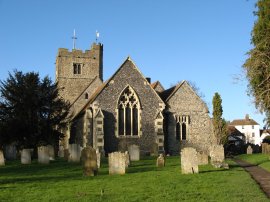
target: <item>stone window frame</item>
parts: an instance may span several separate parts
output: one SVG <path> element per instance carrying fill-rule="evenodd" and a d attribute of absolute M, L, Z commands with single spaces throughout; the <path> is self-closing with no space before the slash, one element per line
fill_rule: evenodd
<path fill-rule="evenodd" d="M 175 129 L 175 139 L 181 141 L 186 141 L 188 139 L 189 133 L 190 116 L 188 115 L 175 115 L 175 124 L 176 122 Z M 184 123 L 186 127 L 186 130 L 185 139 L 183 139 L 183 129 L 182 127 Z M 179 138 L 181 139 L 178 139 L 177 134 L 177 127 L 180 126 L 180 131 Z"/>
<path fill-rule="evenodd" d="M 83 64 L 81 63 L 75 62 L 74 61 L 72 66 L 73 68 L 73 74 L 76 75 L 81 75 L 82 74 L 82 70 Z"/>
<path fill-rule="evenodd" d="M 139 97 L 134 89 L 129 85 L 128 85 L 124 87 L 119 96 L 117 100 L 117 104 L 115 110 L 116 114 L 115 131 L 115 136 L 119 138 L 127 138 L 125 137 L 132 138 L 140 138 L 142 135 L 141 115 L 142 113 L 141 103 Z M 119 135 L 119 102 L 123 94 L 126 90 L 128 87 L 131 92 L 132 92 L 137 101 L 138 117 L 138 135 L 133 135 L 132 132 L 131 133 L 131 135 L 126 135 L 125 132 L 125 126 L 124 129 L 124 135 Z M 133 123 L 133 117 L 131 114 L 131 123 Z M 133 130 L 132 124 L 131 126 L 131 131 Z M 124 120 L 125 122 L 125 117 Z"/>

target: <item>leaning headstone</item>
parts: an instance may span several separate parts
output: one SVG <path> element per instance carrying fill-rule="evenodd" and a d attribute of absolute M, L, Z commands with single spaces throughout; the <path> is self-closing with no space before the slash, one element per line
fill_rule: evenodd
<path fill-rule="evenodd" d="M 253 152 L 253 150 L 251 146 L 249 145 L 247 148 L 247 154 L 252 154 Z"/>
<path fill-rule="evenodd" d="M 181 155 L 181 166 L 182 174 L 192 174 L 197 173 L 199 172 L 198 165 L 197 153 L 196 149 L 195 149 L 191 147 L 187 147 L 183 149 L 182 148 Z"/>
<path fill-rule="evenodd" d="M 126 157 L 125 153 L 117 152 L 113 152 L 115 153 L 110 153 L 109 156 L 109 172 L 110 176 L 112 174 L 125 174 L 126 168 Z"/>
<path fill-rule="evenodd" d="M 21 152 L 21 163 L 24 164 L 31 164 L 31 149 L 23 149 Z"/>
<path fill-rule="evenodd" d="M 207 165 L 208 163 L 208 155 L 204 152 L 203 151 L 199 151 L 197 154 L 198 160 L 198 165 Z"/>
<path fill-rule="evenodd" d="M 59 146 L 58 155 L 58 157 L 62 157 L 60 158 L 64 157 L 64 148 L 61 144 L 61 146 Z"/>
<path fill-rule="evenodd" d="M 97 167 L 100 168 L 101 158 L 101 153 L 97 150 L 96 149 L 97 163 Z"/>
<path fill-rule="evenodd" d="M 5 165 L 5 161 L 3 152 L 4 151 L 0 150 L 0 166 L 4 166 Z"/>
<path fill-rule="evenodd" d="M 15 145 L 6 145 L 5 148 L 4 154 L 5 152 L 5 158 L 8 160 L 15 160 L 17 156 L 17 150 Z"/>
<path fill-rule="evenodd" d="M 47 146 L 41 146 L 39 147 L 38 148 L 38 162 L 42 164 L 49 164 L 50 161 L 49 156 L 49 150 Z"/>
<path fill-rule="evenodd" d="M 133 145 L 135 144 L 131 145 L 128 147 L 129 157 L 130 155 L 130 161 L 139 161 L 140 159 L 140 149 L 138 145 Z"/>
<path fill-rule="evenodd" d="M 83 172 L 84 176 L 93 176 L 97 175 L 98 167 L 97 163 L 97 159 L 96 150 L 89 146 L 86 146 L 81 152 L 81 158 L 83 165 Z"/>
<path fill-rule="evenodd" d="M 125 158 L 125 164 L 126 168 L 128 168 L 130 164 L 130 157 L 128 151 L 125 151 L 125 156 L 126 160 Z"/>
<path fill-rule="evenodd" d="M 163 154 L 159 154 L 159 157 L 157 158 L 156 165 L 158 167 L 164 167 L 165 165 L 165 158 Z"/>
<path fill-rule="evenodd" d="M 55 160 L 55 156 L 54 147 L 51 145 L 46 146 L 48 147 L 49 152 L 49 156 L 50 160 Z"/>
<path fill-rule="evenodd" d="M 224 163 L 224 149 L 223 145 L 213 145 L 212 147 L 211 145 L 210 152 L 211 164 L 216 168 L 221 168 L 222 166 L 223 161 Z"/>
<path fill-rule="evenodd" d="M 80 162 L 81 153 L 82 147 L 81 149 L 80 145 L 76 144 L 70 144 L 69 147 L 69 156 L 68 161 L 71 162 Z"/>

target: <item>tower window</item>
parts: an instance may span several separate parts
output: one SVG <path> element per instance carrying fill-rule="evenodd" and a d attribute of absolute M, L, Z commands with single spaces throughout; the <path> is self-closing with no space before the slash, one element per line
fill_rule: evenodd
<path fill-rule="evenodd" d="M 139 106 L 139 101 L 137 96 L 130 86 L 128 86 L 123 92 L 119 99 L 118 104 L 118 135 L 121 136 L 138 136 L 139 134 L 139 112 L 138 114 Z"/>
<path fill-rule="evenodd" d="M 85 93 L 85 99 L 88 99 L 89 97 L 88 93 Z"/>
<path fill-rule="evenodd" d="M 73 63 L 73 73 L 76 74 L 81 74 L 81 70 L 82 64 L 78 63 Z"/>

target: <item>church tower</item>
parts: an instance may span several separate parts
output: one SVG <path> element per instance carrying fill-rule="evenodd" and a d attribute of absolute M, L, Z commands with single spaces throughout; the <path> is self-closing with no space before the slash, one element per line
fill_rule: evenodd
<path fill-rule="evenodd" d="M 60 96 L 71 103 L 73 103 L 76 98 L 85 90 L 94 79 L 98 79 L 103 83 L 103 46 L 100 42 L 99 44 L 93 43 L 90 50 L 86 50 L 84 53 L 82 50 L 73 49 L 70 51 L 64 48 L 59 48 L 56 60 L 56 81 L 58 82 L 59 92 Z"/>

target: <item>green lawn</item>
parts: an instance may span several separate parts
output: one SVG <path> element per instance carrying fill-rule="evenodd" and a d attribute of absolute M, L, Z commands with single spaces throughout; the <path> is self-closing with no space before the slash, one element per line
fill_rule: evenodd
<path fill-rule="evenodd" d="M 31 165 L 20 165 L 19 161 L 13 162 L 7 162 L 6 166 L 0 168 L 0 201 L 88 201 L 184 201 L 257 201 L 269 201 L 258 186 L 243 169 L 235 165 L 232 161 L 228 161 L 230 164 L 230 170 L 216 169 L 209 165 L 200 167 L 200 174 L 188 175 L 182 175 L 180 170 L 179 157 L 171 157 L 167 158 L 166 167 L 158 170 L 155 166 L 155 158 L 150 157 L 138 162 L 134 162 L 125 175 L 108 175 L 108 166 L 105 158 L 98 176 L 94 177 L 83 177 L 81 165 L 68 163 L 62 160 L 58 160 L 48 165 L 41 165 L 34 161 Z M 105 193 L 101 196 L 101 190 Z"/>
<path fill-rule="evenodd" d="M 265 154 L 254 154 L 250 155 L 245 154 L 241 155 L 240 155 L 236 157 L 247 162 L 251 163 L 255 165 L 257 165 L 269 171 L 270 173 L 270 162 L 269 158 L 270 156 Z"/>

